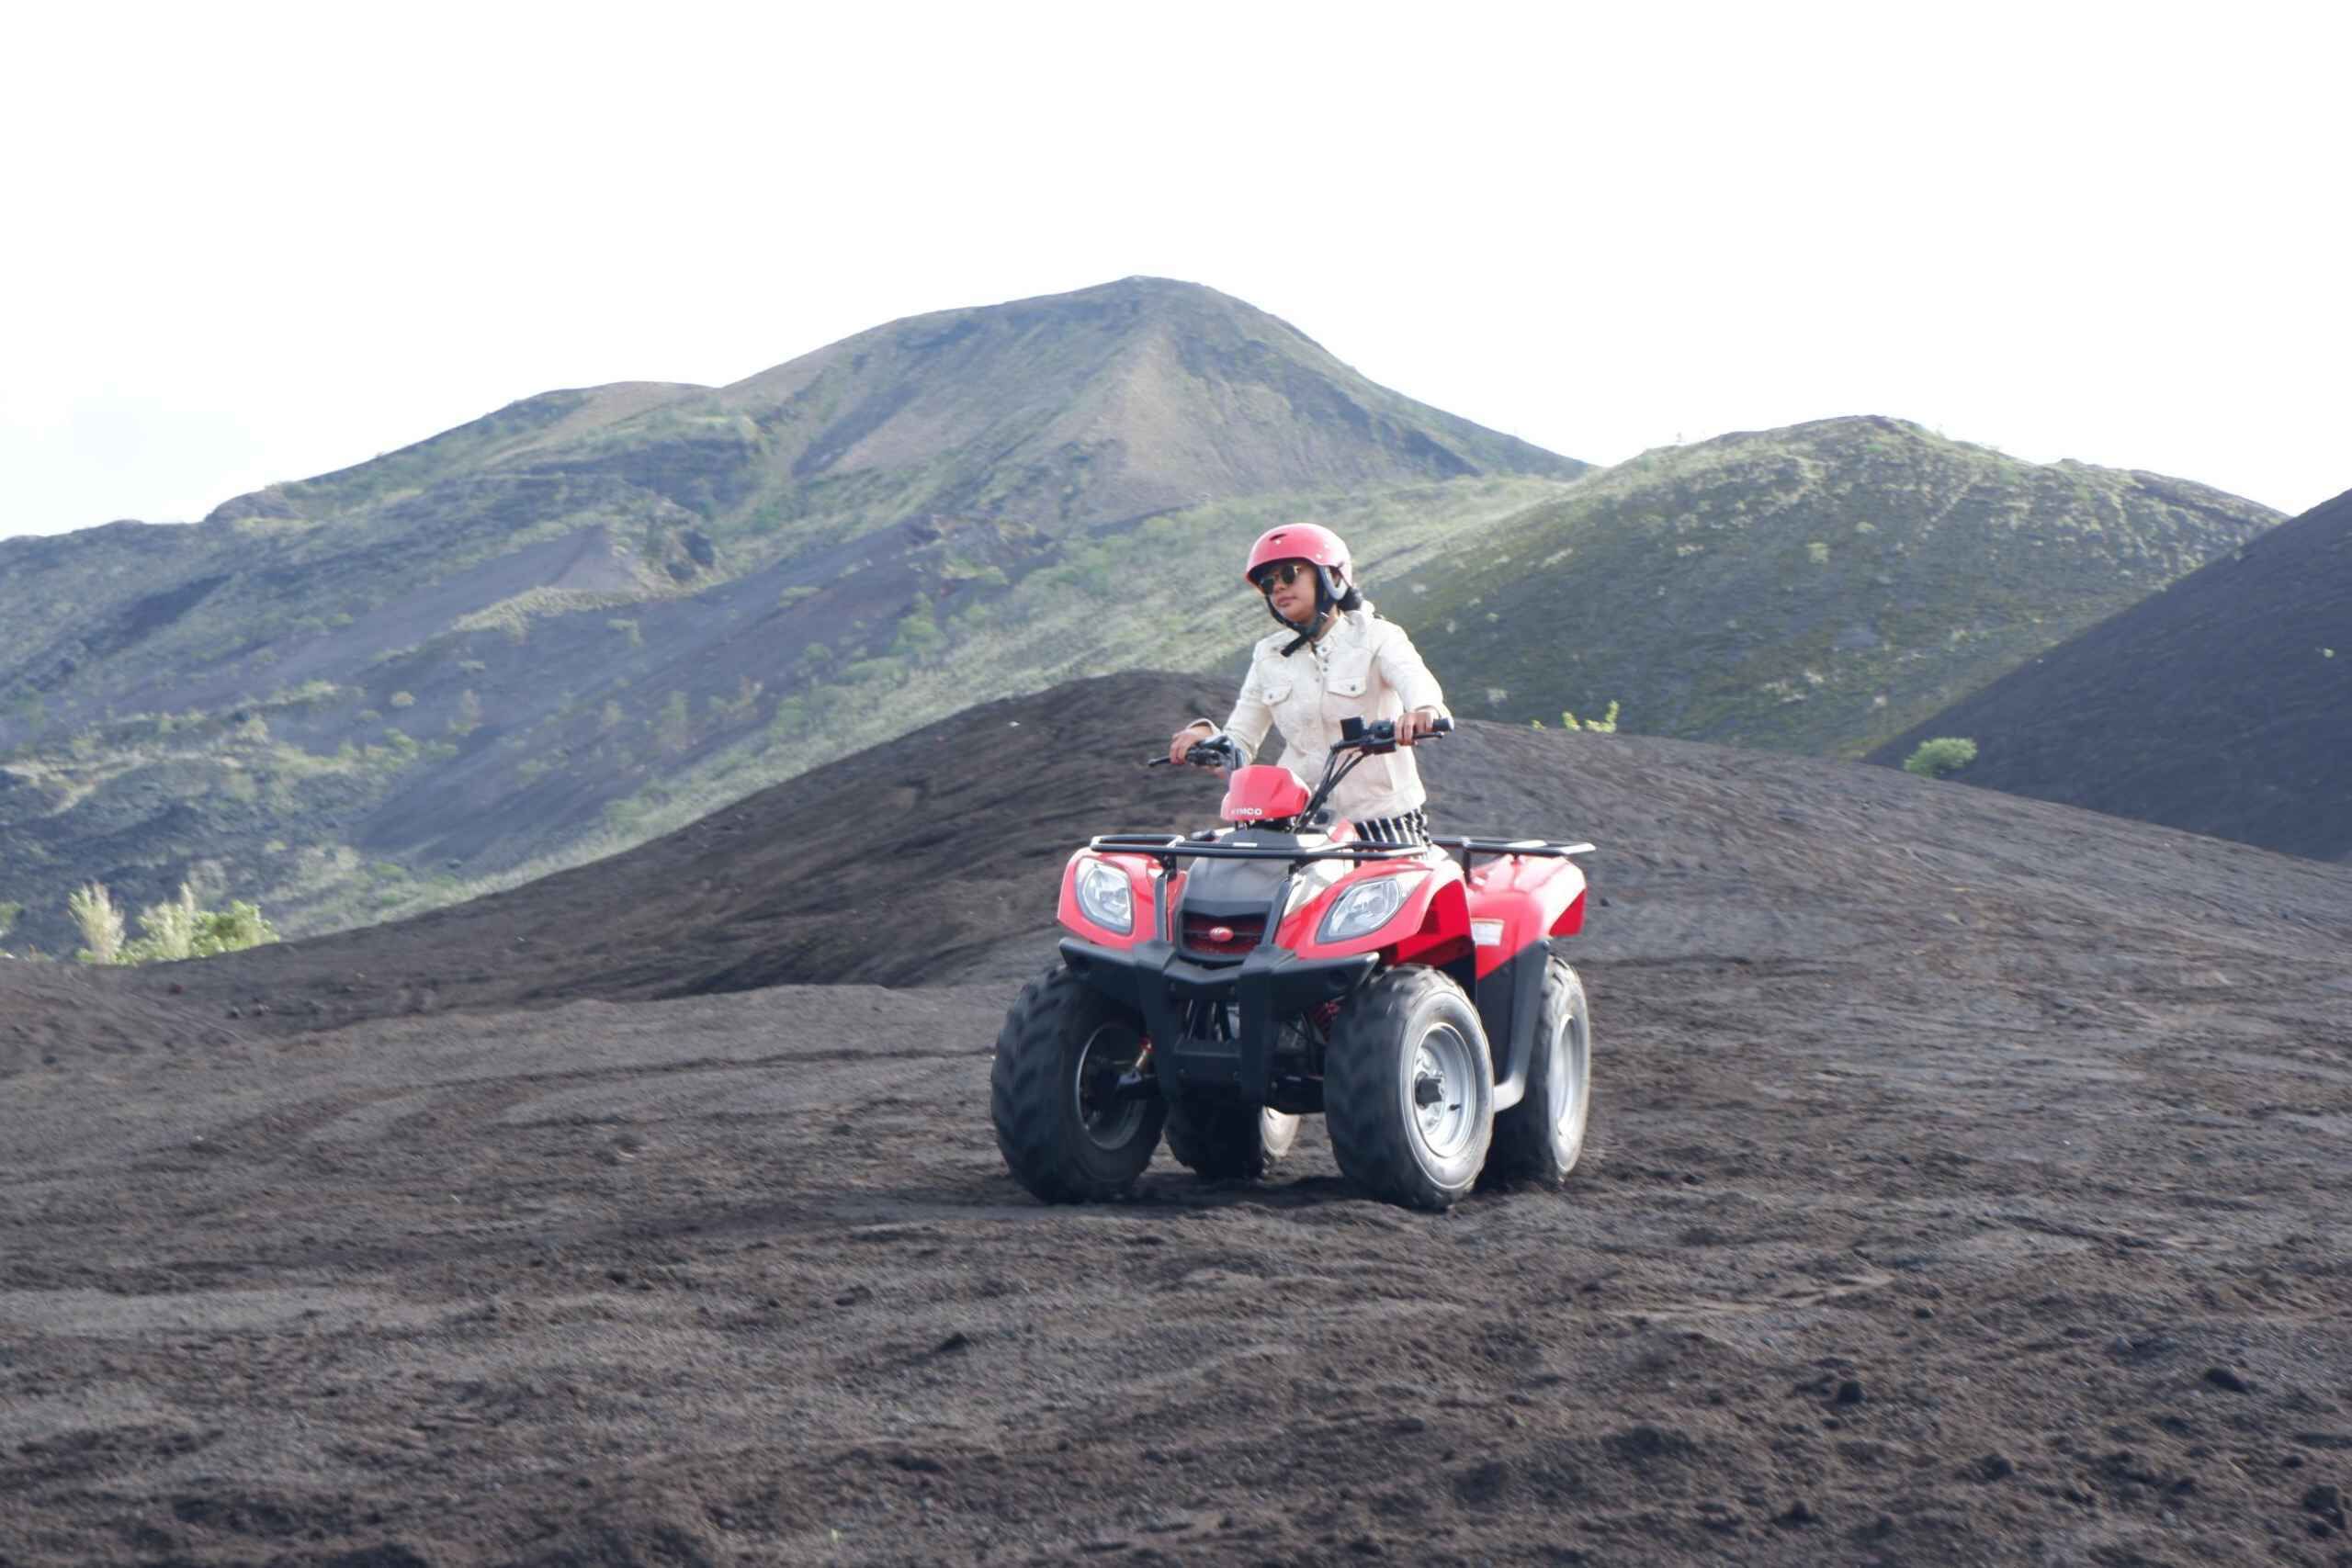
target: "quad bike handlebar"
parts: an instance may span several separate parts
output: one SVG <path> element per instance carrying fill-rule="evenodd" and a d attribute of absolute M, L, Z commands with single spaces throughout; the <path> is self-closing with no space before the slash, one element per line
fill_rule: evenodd
<path fill-rule="evenodd" d="M 1189 748 L 1184 758 L 1186 764 L 1198 767 L 1228 767 L 1237 769 L 1246 764 L 1238 745 L 1227 737 L 1218 736 L 1211 739 L 1197 743 Z M 1146 766 L 1170 765 L 1170 758 L 1160 756 L 1150 760 Z"/>
<path fill-rule="evenodd" d="M 1311 820 L 1339 785 L 1368 756 L 1390 754 L 1397 749 L 1396 722 L 1386 718 L 1367 723 L 1351 717 L 1341 720 L 1341 739 L 1332 746 L 1323 776 L 1299 817 Z M 1454 721 L 1441 715 L 1425 739 L 1452 733 Z"/>
<path fill-rule="evenodd" d="M 1397 747 L 1397 721 L 1393 719 L 1364 721 L 1351 718 L 1341 720 L 1342 739 L 1332 747 L 1334 753 L 1353 748 L 1368 755 L 1387 754 Z M 1432 739 L 1453 731 L 1454 720 L 1440 715 L 1423 735 L 1422 739 Z"/>
<path fill-rule="evenodd" d="M 1178 859 L 1328 859 L 1358 861 L 1402 858 L 1421 852 L 1419 845 L 1347 843 L 1309 850 L 1233 845 L 1204 835 L 1190 839 L 1179 835 L 1137 832 L 1100 835 L 1090 840 L 1089 848 L 1100 852 L 1151 854 L 1171 872 Z M 1310 817 L 1325 803 L 1333 788 L 1366 755 L 1385 754 L 1396 749 L 1395 720 L 1366 722 L 1351 718 L 1342 721 L 1342 739 L 1332 747 L 1323 778 L 1300 817 Z M 1508 840 L 1449 835 L 1429 835 L 1429 845 L 1455 852 L 1465 866 L 1476 857 L 1514 856 L 1561 859 L 1595 852 L 1591 842 L 1522 839 Z M 1189 748 L 1185 760 L 1191 766 L 1244 766 L 1239 748 L 1228 737 L 1219 736 Z M 1454 720 L 1441 716 L 1425 739 L 1453 733 Z M 1151 760 L 1147 766 L 1170 765 L 1164 755 Z"/>
<path fill-rule="evenodd" d="M 1419 854 L 1422 846 L 1361 843 L 1336 845 L 1315 851 L 1272 850 L 1203 843 L 1170 835 L 1134 833 L 1097 836 L 1089 847 L 1100 851 L 1154 853 L 1172 869 L 1174 858 L 1390 859 Z M 1392 753 L 1398 746 L 1396 719 L 1366 721 L 1351 717 L 1341 720 L 1341 739 L 1331 747 L 1321 780 L 1296 818 L 1302 824 L 1315 820 L 1337 785 L 1367 756 Z M 1188 748 L 1184 760 L 1188 765 L 1238 769 L 1247 764 L 1237 743 L 1220 735 Z M 1420 740 L 1432 740 L 1454 730 L 1454 720 L 1441 716 Z M 1169 765 L 1170 759 L 1163 756 L 1148 760 L 1147 766 Z M 1496 852 L 1480 842 L 1464 853 Z"/>
<path fill-rule="evenodd" d="M 1330 749 L 1333 757 L 1352 750 L 1367 755 L 1387 754 L 1397 749 L 1396 721 L 1390 719 L 1365 721 L 1351 718 L 1342 720 L 1342 739 Z M 1246 764 L 1238 747 L 1229 737 L 1220 735 L 1188 748 L 1184 760 L 1190 766 L 1238 768 Z M 1451 717 L 1440 716 L 1421 739 L 1427 741 L 1453 732 L 1455 723 Z M 1147 766 L 1169 765 L 1170 759 L 1157 756 L 1147 762 Z"/>

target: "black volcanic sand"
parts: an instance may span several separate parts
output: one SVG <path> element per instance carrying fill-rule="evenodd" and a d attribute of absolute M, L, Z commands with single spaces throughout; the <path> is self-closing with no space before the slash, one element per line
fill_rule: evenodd
<path fill-rule="evenodd" d="M 2352 861 L 2352 491 L 2248 543 L 2013 671 L 1869 754 L 1871 761 L 1898 766 L 1927 739 L 1948 736 L 1975 739 L 1980 754 L 1959 776 L 1967 783 L 2327 860 Z"/>
<path fill-rule="evenodd" d="M 1597 1023 L 1597 1144 L 1566 1191 L 1485 1195 L 1440 1218 L 1369 1203 L 1339 1180 L 1318 1124 L 1268 1184 L 1206 1188 L 1162 1159 L 1128 1204 L 1045 1209 L 1005 1177 L 986 1121 L 987 1049 L 1018 973 L 1037 966 L 1057 863 L 1082 829 L 1198 820 L 1215 784 L 1132 765 L 1208 694 L 1178 680 L 1130 676 L 990 707 L 747 803 L 682 837 L 459 912 L 230 960 L 120 976 L 0 964 L 0 1562 L 642 1563 L 812 1562 L 2352 1562 L 2352 871 L 1892 773 L 1654 741 L 1468 727 L 1428 763 L 1451 825 L 1591 835 L 1599 905 L 1578 950 Z"/>

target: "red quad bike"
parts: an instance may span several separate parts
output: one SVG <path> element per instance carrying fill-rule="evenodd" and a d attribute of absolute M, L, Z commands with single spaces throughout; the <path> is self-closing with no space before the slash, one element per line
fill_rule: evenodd
<path fill-rule="evenodd" d="M 1107 1201 L 1133 1186 L 1165 1133 L 1171 1154 L 1204 1179 L 1254 1179 L 1290 1149 L 1302 1114 L 1324 1113 L 1339 1167 L 1351 1180 L 1385 1201 L 1432 1211 L 1450 1207 L 1486 1178 L 1558 1183 L 1582 1153 L 1590 1102 L 1589 1021 L 1580 980 L 1553 946 L 1582 928 L 1587 882 L 1571 858 L 1591 844 L 1435 837 L 1427 846 L 1368 842 L 1323 807 L 1333 789 L 1363 758 L 1396 749 L 1394 722 L 1348 719 L 1314 792 L 1282 766 L 1246 766 L 1225 739 L 1193 746 L 1187 761 L 1232 768 L 1220 816 L 1232 826 L 1183 837 L 1132 833 L 1098 836 L 1070 859 L 1060 889 L 1061 961 L 1020 993 L 996 1043 L 990 1106 L 1001 1151 L 1016 1179 L 1044 1201 Z"/>

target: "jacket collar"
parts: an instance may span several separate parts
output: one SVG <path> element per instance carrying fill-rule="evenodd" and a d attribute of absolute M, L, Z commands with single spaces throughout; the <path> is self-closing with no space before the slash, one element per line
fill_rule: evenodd
<path fill-rule="evenodd" d="M 1317 645 L 1301 644 L 1298 652 L 1306 653 L 1313 645 L 1327 649 L 1338 645 L 1362 646 L 1370 640 L 1376 608 L 1367 598 L 1354 612 L 1341 612 L 1339 620 Z M 1262 645 L 1279 657 L 1284 649 L 1296 637 L 1295 633 L 1285 630 L 1267 634 Z"/>
<path fill-rule="evenodd" d="M 1321 640 L 1326 647 L 1360 644 L 1368 638 L 1374 606 L 1367 600 L 1356 611 L 1341 612 L 1337 621 Z"/>
<path fill-rule="evenodd" d="M 1301 645 L 1300 651 L 1305 652 L 1313 648 L 1329 649 L 1335 646 L 1362 644 L 1368 637 L 1375 607 L 1367 599 L 1356 611 L 1340 613 L 1338 619 L 1323 637 L 1311 645 Z M 1292 633 L 1275 633 L 1267 639 L 1278 651 L 1296 636 Z"/>

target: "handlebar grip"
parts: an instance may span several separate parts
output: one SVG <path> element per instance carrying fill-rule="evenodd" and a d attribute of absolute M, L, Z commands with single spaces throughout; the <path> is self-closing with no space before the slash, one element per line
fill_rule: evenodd
<path fill-rule="evenodd" d="M 1222 766 L 1239 768 L 1243 763 L 1238 750 L 1229 739 L 1220 739 L 1198 744 L 1188 750 L 1187 761 L 1196 765 L 1212 767 Z"/>
<path fill-rule="evenodd" d="M 1431 733 L 1442 734 L 1452 733 L 1455 728 L 1453 717 L 1442 716 L 1433 721 Z"/>

